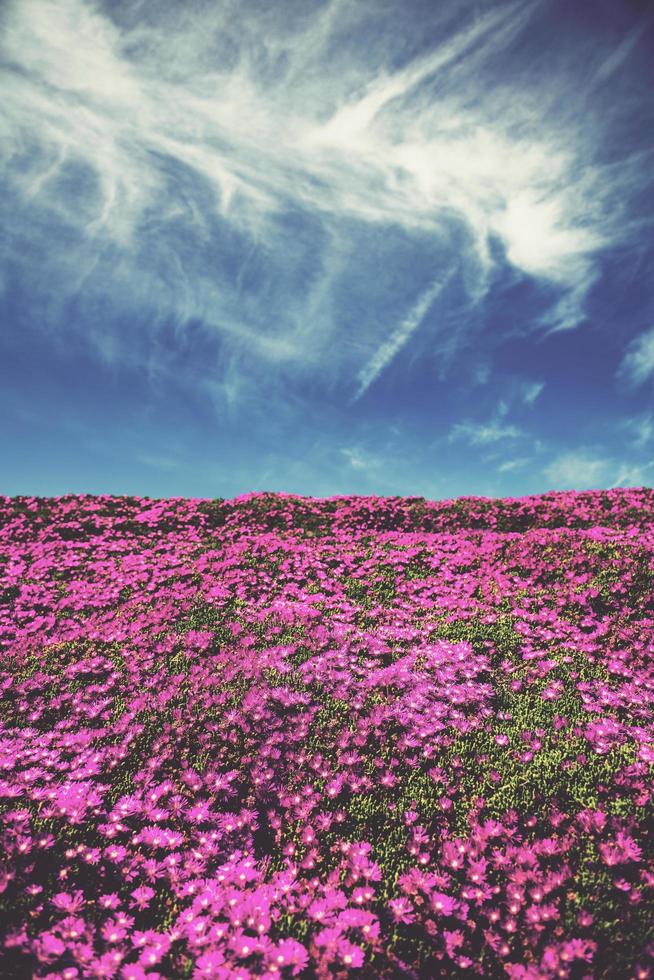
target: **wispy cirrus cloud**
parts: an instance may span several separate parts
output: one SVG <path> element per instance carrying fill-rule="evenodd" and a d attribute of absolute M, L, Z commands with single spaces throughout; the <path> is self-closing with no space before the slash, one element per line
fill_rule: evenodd
<path fill-rule="evenodd" d="M 522 397 L 525 404 L 532 406 L 545 388 L 545 383 L 540 381 L 536 382 L 524 382 L 522 389 Z"/>
<path fill-rule="evenodd" d="M 580 489 L 599 488 L 603 486 L 611 471 L 611 460 L 593 454 L 585 450 L 569 451 L 562 453 L 553 459 L 544 469 L 545 476 L 551 481 L 553 488 L 559 489 L 576 488 Z"/>
<path fill-rule="evenodd" d="M 516 426 L 508 424 L 503 424 L 496 422 L 482 423 L 464 422 L 454 424 L 450 433 L 450 441 L 462 440 L 473 446 L 485 446 L 503 440 L 519 438 L 522 434 Z"/>
<path fill-rule="evenodd" d="M 425 318 L 437 297 L 441 293 L 452 273 L 451 269 L 442 277 L 430 285 L 418 299 L 407 315 L 390 335 L 380 346 L 369 360 L 356 375 L 359 383 L 355 398 L 360 398 L 405 345 L 415 331 Z"/>
<path fill-rule="evenodd" d="M 654 467 L 654 460 L 648 462 L 636 463 L 604 456 L 583 447 L 577 450 L 565 451 L 554 458 L 542 471 L 553 489 L 596 489 L 604 487 L 633 486 L 646 486 L 651 484 Z"/>
<path fill-rule="evenodd" d="M 603 122 L 585 122 L 588 99 L 617 70 L 640 40 L 636 31 L 616 47 L 590 37 L 580 61 L 576 47 L 557 38 L 558 75 L 540 69 L 529 43 L 547 5 L 519 0 L 486 7 L 445 3 L 408 17 L 404 4 L 336 1 L 299 4 L 172 4 L 94 3 L 77 0 L 10 0 L 0 13 L 3 98 L 0 165 L 5 197 L 5 265 L 35 305 L 35 316 L 48 330 L 77 331 L 108 363 L 146 362 L 154 375 L 168 371 L 237 400 L 253 376 L 338 384 L 360 399 L 409 343 L 457 350 L 484 326 L 484 304 L 501 269 L 542 285 L 543 306 L 522 330 L 571 328 L 580 324 L 607 245 L 627 240 L 636 221 L 628 203 L 643 187 L 644 162 L 636 153 L 608 163 L 602 150 Z M 190 326 L 203 337 L 193 371 L 167 353 L 161 334 L 171 330 L 179 342 Z M 490 441 L 510 435 L 508 425 L 469 437 Z M 636 354 L 631 374 L 646 371 Z"/>
<path fill-rule="evenodd" d="M 501 474 L 511 473 L 524 468 L 531 462 L 531 457 L 516 457 L 504 461 L 497 466 L 497 472 Z"/>
<path fill-rule="evenodd" d="M 641 334 L 631 342 L 622 360 L 619 371 L 619 376 L 629 384 L 635 387 L 640 386 L 654 374 L 654 328 Z"/>
<path fill-rule="evenodd" d="M 632 446 L 636 449 L 644 449 L 654 438 L 654 415 L 649 413 L 644 415 L 627 418 L 622 421 L 620 425 L 620 429 L 629 433 L 631 437 L 630 441 Z"/>
<path fill-rule="evenodd" d="M 339 451 L 353 470 L 367 473 L 377 470 L 382 464 L 380 459 L 358 446 L 344 447 Z"/>
<path fill-rule="evenodd" d="M 509 412 L 509 403 L 505 400 L 500 401 L 491 417 L 485 421 L 476 422 L 471 420 L 466 420 L 456 423 L 451 427 L 448 438 L 449 443 L 461 441 L 473 447 L 491 446 L 497 443 L 512 442 L 523 437 L 525 434 L 520 428 L 513 424 L 507 423 L 506 418 Z"/>

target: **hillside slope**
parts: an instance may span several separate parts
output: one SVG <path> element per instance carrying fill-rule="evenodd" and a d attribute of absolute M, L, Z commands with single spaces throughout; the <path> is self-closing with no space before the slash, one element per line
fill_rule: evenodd
<path fill-rule="evenodd" d="M 112 497 L 0 498 L 0 975 L 50 977 L 340 977 L 654 977 L 654 491 L 645 489 L 556 494 L 505 501 L 356 498 L 313 499 L 257 493 L 231 501 L 151 500 Z"/>

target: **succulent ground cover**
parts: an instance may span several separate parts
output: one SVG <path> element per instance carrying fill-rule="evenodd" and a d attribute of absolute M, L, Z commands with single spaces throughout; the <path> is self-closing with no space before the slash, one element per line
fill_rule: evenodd
<path fill-rule="evenodd" d="M 342 498 L 314 501 L 292 496 L 250 495 L 228 502 L 95 497 L 0 499 L 0 975 L 46 978 L 369 977 L 649 978 L 654 976 L 654 563 L 654 491 L 616 490 L 500 501 Z"/>

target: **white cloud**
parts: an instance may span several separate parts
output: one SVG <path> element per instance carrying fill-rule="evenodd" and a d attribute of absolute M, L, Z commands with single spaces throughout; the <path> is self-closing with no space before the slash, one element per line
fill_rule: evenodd
<path fill-rule="evenodd" d="M 600 488 L 606 484 L 611 468 L 611 460 L 595 456 L 583 450 L 565 452 L 558 456 L 542 470 L 554 489 L 579 489 Z"/>
<path fill-rule="evenodd" d="M 487 422 L 475 422 L 468 420 L 454 424 L 450 430 L 448 442 L 462 441 L 473 447 L 488 446 L 505 441 L 513 441 L 521 438 L 526 434 L 513 424 L 507 424 L 505 420 L 509 412 L 509 402 L 503 398 L 498 403 L 492 416 Z"/>
<path fill-rule="evenodd" d="M 340 1 L 284 7 L 241 4 L 100 4 L 75 0 L 18 0 L 4 8 L 0 52 L 4 60 L 0 160 L 18 228 L 12 259 L 40 290 L 50 280 L 61 293 L 83 296 L 92 309 L 113 304 L 121 315 L 141 310 L 154 335 L 162 322 L 201 320 L 237 359 L 256 358 L 272 369 L 347 379 L 359 398 L 405 346 L 433 306 L 430 333 L 451 346 L 467 341 L 469 326 L 457 337 L 438 313 L 445 275 L 460 282 L 466 324 L 492 287 L 497 242 L 521 275 L 544 281 L 552 291 L 552 304 L 539 326 L 565 330 L 582 322 L 587 295 L 598 274 L 598 250 L 629 233 L 625 212 L 630 187 L 637 188 L 643 161 L 605 166 L 596 162 L 597 134 L 582 126 L 583 94 L 575 101 L 577 51 L 570 46 L 558 75 L 532 83 L 521 61 L 519 39 L 544 8 L 537 2 L 502 3 L 459 18 L 459 5 L 435 5 L 424 24 L 404 15 L 404 7 Z M 418 297 L 399 314 L 387 272 L 396 260 L 392 235 L 417 254 L 433 248 L 414 277 Z M 91 316 L 81 317 L 96 347 L 112 358 L 136 356 L 130 330 L 108 342 Z M 376 234 L 380 271 L 365 282 L 368 304 L 361 310 L 349 299 L 362 275 L 365 244 Z M 614 73 L 638 39 L 635 35 L 614 51 L 601 50 L 594 84 Z M 650 373 L 649 348 L 632 354 L 627 370 L 637 379 Z M 508 437 L 513 427 L 489 427 L 482 442 Z M 508 82 L 498 67 L 507 59 L 516 72 Z M 52 241 L 72 243 L 49 254 Z M 366 49 L 351 43 L 357 36 L 366 38 Z M 291 223 L 300 215 L 304 224 L 298 232 Z M 565 94 L 566 114 L 556 109 Z M 424 29 L 432 40 L 425 51 Z"/>
<path fill-rule="evenodd" d="M 341 455 L 345 458 L 352 469 L 363 472 L 368 472 L 377 468 L 379 464 L 378 458 L 363 450 L 359 447 L 345 447 L 340 450 Z"/>
<path fill-rule="evenodd" d="M 631 444 L 635 449 L 641 449 L 648 445 L 652 440 L 654 436 L 654 415 L 650 414 L 642 416 L 626 419 L 620 427 L 627 430 L 632 435 Z"/>
<path fill-rule="evenodd" d="M 518 457 L 520 458 L 509 459 L 497 466 L 497 471 L 500 473 L 509 473 L 523 468 L 531 462 L 531 457 Z"/>
<path fill-rule="evenodd" d="M 545 386 L 544 382 L 526 382 L 523 386 L 522 393 L 523 401 L 528 405 L 533 405 L 542 392 Z"/>
<path fill-rule="evenodd" d="M 612 486 L 617 487 L 635 487 L 652 486 L 652 475 L 654 468 L 654 460 L 641 464 L 623 464 L 618 467 Z"/>
<path fill-rule="evenodd" d="M 601 63 L 595 72 L 592 80 L 595 85 L 609 80 L 623 65 L 651 23 L 651 18 L 644 18 L 641 23 L 632 29 Z"/>
<path fill-rule="evenodd" d="M 475 385 L 484 385 L 488 383 L 491 377 L 492 371 L 490 363 L 486 360 L 484 360 L 479 363 L 475 364 L 473 368 L 472 380 Z"/>
<path fill-rule="evenodd" d="M 161 470 L 174 470 L 179 467 L 180 462 L 177 458 L 170 456 L 145 453 L 137 453 L 135 457 L 137 462 L 150 468 Z"/>
<path fill-rule="evenodd" d="M 515 425 L 505 425 L 495 421 L 484 423 L 469 422 L 455 423 L 450 432 L 449 441 L 463 441 L 472 446 L 483 446 L 504 440 L 510 440 L 519 438 L 524 434 Z"/>
<path fill-rule="evenodd" d="M 423 292 L 407 315 L 390 335 L 380 346 L 368 362 L 358 373 L 357 378 L 359 385 L 355 398 L 360 398 L 405 345 L 411 336 L 420 325 L 429 311 L 436 298 L 442 291 L 452 274 L 451 270 L 442 277 L 438 279 Z"/>
<path fill-rule="evenodd" d="M 553 459 L 543 472 L 554 489 L 597 489 L 605 487 L 634 486 L 642 486 L 651 484 L 654 460 L 644 463 L 633 463 L 597 455 L 583 448 L 576 451 L 565 452 Z"/>
<path fill-rule="evenodd" d="M 597 248 L 603 242 L 596 231 L 572 224 L 564 213 L 564 197 L 557 188 L 555 197 L 551 191 L 542 197 L 530 190 L 520 191 L 507 200 L 505 209 L 495 219 L 495 226 L 505 243 L 509 260 L 530 275 L 568 284 L 575 284 L 580 270 L 574 266 L 584 265 L 584 256 Z"/>
<path fill-rule="evenodd" d="M 642 384 L 654 373 L 654 328 L 638 336 L 630 345 L 622 361 L 619 371 L 620 376 L 624 377 L 630 385 L 637 386 Z"/>

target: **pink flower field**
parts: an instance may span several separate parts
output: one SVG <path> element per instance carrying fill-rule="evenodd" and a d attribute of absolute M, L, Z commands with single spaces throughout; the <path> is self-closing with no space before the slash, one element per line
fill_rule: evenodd
<path fill-rule="evenodd" d="M 433 504 L 417 498 L 306 498 L 261 493 L 226 501 L 110 497 L 0 498 L 0 977 L 5 978 L 300 978 L 363 977 L 654 978 L 654 491 L 642 488 L 490 501 L 473 497 Z"/>

